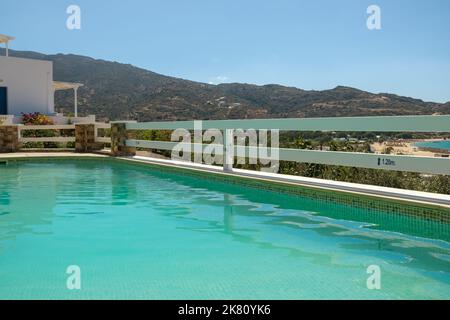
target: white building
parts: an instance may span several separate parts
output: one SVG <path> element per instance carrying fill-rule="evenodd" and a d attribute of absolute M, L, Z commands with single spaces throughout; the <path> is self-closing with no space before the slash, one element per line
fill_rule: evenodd
<path fill-rule="evenodd" d="M 4 43 L 6 48 L 6 56 L 0 56 L 0 115 L 20 116 L 23 113 L 28 113 L 37 112 L 48 115 L 54 115 L 54 91 L 61 90 L 74 89 L 74 109 L 75 117 L 77 117 L 77 89 L 83 84 L 75 83 L 57 82 L 53 81 L 53 63 L 49 61 L 19 58 L 9 56 L 8 47 L 9 42 L 15 38 L 0 34 L 0 43 Z"/>

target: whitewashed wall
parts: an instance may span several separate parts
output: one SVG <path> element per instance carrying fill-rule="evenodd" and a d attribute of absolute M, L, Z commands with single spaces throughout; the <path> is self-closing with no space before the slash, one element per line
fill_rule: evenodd
<path fill-rule="evenodd" d="M 45 114 L 50 114 L 54 113 L 53 71 L 52 62 L 39 60 L 25 59 L 13 57 L 8 57 L 0 56 L 0 77 L 3 81 L 0 86 L 8 88 L 8 114 L 19 115 L 22 113 L 39 112 Z"/>

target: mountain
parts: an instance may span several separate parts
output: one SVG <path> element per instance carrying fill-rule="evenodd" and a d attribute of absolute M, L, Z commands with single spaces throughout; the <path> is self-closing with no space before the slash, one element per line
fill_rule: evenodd
<path fill-rule="evenodd" d="M 126 64 L 95 59 L 83 56 L 68 54 L 47 55 L 34 52 L 10 50 L 10 56 L 54 61 L 54 79 L 59 81 L 80 82 L 85 85 L 79 91 L 79 112 L 87 114 L 96 114 L 100 120 L 127 120 L 132 119 L 142 121 L 163 120 L 257 118 L 359 116 L 394 115 L 415 115 L 441 113 L 450 115 L 450 102 L 441 104 L 385 93 L 375 94 L 349 87 L 339 86 L 333 89 L 320 91 L 308 90 L 271 84 L 262 86 L 236 83 L 213 85 L 166 76 Z M 71 91 L 65 92 L 56 92 L 55 104 L 58 111 L 68 113 L 73 112 L 73 95 Z"/>

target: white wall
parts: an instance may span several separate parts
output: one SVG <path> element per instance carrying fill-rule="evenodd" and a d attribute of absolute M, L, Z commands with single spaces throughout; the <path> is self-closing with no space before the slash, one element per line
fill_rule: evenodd
<path fill-rule="evenodd" d="M 0 85 L 2 87 L 7 87 L 8 101 L 8 114 L 20 115 L 22 113 L 39 112 L 45 114 L 49 114 L 54 113 L 53 71 L 52 62 L 48 61 L 37 60 L 0 56 L 0 77 L 3 81 Z"/>

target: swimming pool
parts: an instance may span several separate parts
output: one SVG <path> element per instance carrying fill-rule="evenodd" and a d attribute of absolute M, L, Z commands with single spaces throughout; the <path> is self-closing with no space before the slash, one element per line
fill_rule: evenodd
<path fill-rule="evenodd" d="M 377 209 L 368 209 L 331 201 L 324 201 L 303 195 L 287 194 L 201 176 L 160 169 L 156 166 L 139 166 L 112 160 L 70 160 L 23 161 L 13 162 L 0 167 L 0 299 L 304 299 L 450 299 L 450 235 L 448 223 Z M 66 268 L 73 265 L 79 266 L 81 273 L 81 290 L 68 290 Z M 367 268 L 373 264 L 381 269 L 381 290 L 367 289 Z"/>

